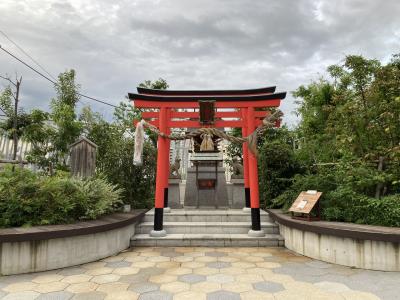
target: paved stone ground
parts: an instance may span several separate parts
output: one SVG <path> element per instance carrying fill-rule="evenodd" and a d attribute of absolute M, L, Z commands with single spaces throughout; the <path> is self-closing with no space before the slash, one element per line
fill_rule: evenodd
<path fill-rule="evenodd" d="M 181 299 L 194 300 L 277 299 L 313 300 L 318 299 L 358 299 L 362 300 L 377 299 L 400 299 L 400 273 L 382 272 L 361 270 L 329 264 L 299 256 L 283 248 L 156 248 L 148 247 L 129 250 L 103 260 L 74 267 L 39 273 L 0 277 L 0 298 L 6 300 L 36 299 L 40 300 L 93 299 L 135 299 L 146 300 Z"/>

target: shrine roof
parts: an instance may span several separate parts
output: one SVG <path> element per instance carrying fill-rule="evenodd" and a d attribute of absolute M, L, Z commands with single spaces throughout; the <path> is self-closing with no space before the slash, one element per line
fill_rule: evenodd
<path fill-rule="evenodd" d="M 247 94 L 243 95 L 237 94 L 239 95 L 207 95 L 209 94 L 203 95 L 158 95 L 142 94 L 128 93 L 129 99 L 133 101 L 138 100 L 143 100 L 159 102 L 195 102 L 201 100 L 214 100 L 218 102 L 222 102 L 233 101 L 237 102 L 248 101 L 256 101 L 284 99 L 286 96 L 286 92 L 282 92 L 278 93 L 266 93 L 251 95 Z"/>
<path fill-rule="evenodd" d="M 137 87 L 138 94 L 154 95 L 167 96 L 226 96 L 249 95 L 254 95 L 267 94 L 274 93 L 276 88 L 274 85 L 270 87 L 264 87 L 255 89 L 233 90 L 170 90 L 152 89 Z"/>

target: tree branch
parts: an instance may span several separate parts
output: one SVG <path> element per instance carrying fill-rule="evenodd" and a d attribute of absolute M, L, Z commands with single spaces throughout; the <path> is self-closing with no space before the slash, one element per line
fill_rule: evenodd
<path fill-rule="evenodd" d="M 17 87 L 17 84 L 13 82 L 10 78 L 6 77 L 0 75 L 0 79 L 1 78 L 9 82 L 13 85 L 15 86 L 13 87 Z"/>

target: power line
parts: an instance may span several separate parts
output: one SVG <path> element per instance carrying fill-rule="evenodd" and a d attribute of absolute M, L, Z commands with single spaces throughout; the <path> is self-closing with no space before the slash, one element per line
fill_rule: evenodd
<path fill-rule="evenodd" d="M 23 53 L 28 57 L 42 70 L 54 80 L 58 80 L 51 74 L 40 64 L 20 46 L 7 35 L 4 31 L 0 30 L 0 33 L 8 40 L 13 44 Z M 81 104 L 85 105 L 89 105 L 88 104 L 80 100 L 78 100 Z"/>
<path fill-rule="evenodd" d="M 59 85 L 58 83 L 34 68 L 25 62 L 21 59 L 16 56 L 5 49 L 0 44 L 0 49 L 30 69 L 39 75 L 55 85 Z M 94 98 L 80 93 L 77 93 L 77 95 L 100 103 L 116 108 L 119 107 L 105 101 Z"/>
<path fill-rule="evenodd" d="M 53 79 L 56 80 L 56 78 L 51 74 L 43 67 L 31 56 L 7 35 L 4 31 L 0 30 L 0 33 L 8 40 L 13 44 L 23 53 L 28 57 L 40 68 L 48 75 Z"/>
<path fill-rule="evenodd" d="M 54 80 L 57 81 L 57 79 L 49 72 L 37 61 L 30 55 L 20 46 L 7 35 L 4 31 L 0 30 L 0 33 L 8 40 L 13 44 L 23 53 L 34 62 L 37 66 Z M 88 106 L 89 104 L 81 100 L 78 100 L 78 102 L 85 106 Z"/>

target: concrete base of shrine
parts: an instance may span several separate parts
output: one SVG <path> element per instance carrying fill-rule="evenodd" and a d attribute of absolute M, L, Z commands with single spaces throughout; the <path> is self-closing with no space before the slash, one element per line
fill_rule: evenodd
<path fill-rule="evenodd" d="M 170 214 L 164 214 L 164 221 L 163 226 L 167 236 L 154 236 L 152 233 L 154 222 L 154 209 L 147 212 L 142 222 L 136 226 L 136 234 L 132 237 L 131 246 L 179 246 L 232 247 L 241 246 L 250 247 L 273 246 L 284 246 L 283 238 L 279 235 L 279 231 L 278 227 L 270 218 L 268 213 L 263 210 L 260 211 L 261 227 L 261 231 L 252 232 L 249 236 L 249 229 L 251 232 L 251 216 L 245 213 L 240 209 L 214 209 L 208 210 L 200 209 L 172 209 Z"/>
<path fill-rule="evenodd" d="M 164 230 L 151 230 L 149 234 L 152 237 L 157 237 L 155 238 L 164 237 L 166 236 L 166 231 Z"/>
<path fill-rule="evenodd" d="M 231 190 L 232 194 L 230 198 L 231 198 L 230 208 L 236 209 L 240 209 L 244 207 L 245 205 L 245 200 L 244 183 L 244 179 L 233 179 L 232 177 L 231 182 Z"/>
<path fill-rule="evenodd" d="M 251 237 L 261 237 L 265 236 L 265 234 L 264 230 L 249 230 L 248 235 Z"/>
<path fill-rule="evenodd" d="M 180 208 L 182 208 L 180 193 L 180 187 L 181 179 L 176 179 L 171 178 L 169 179 L 168 194 L 168 206 L 173 209 Z"/>

